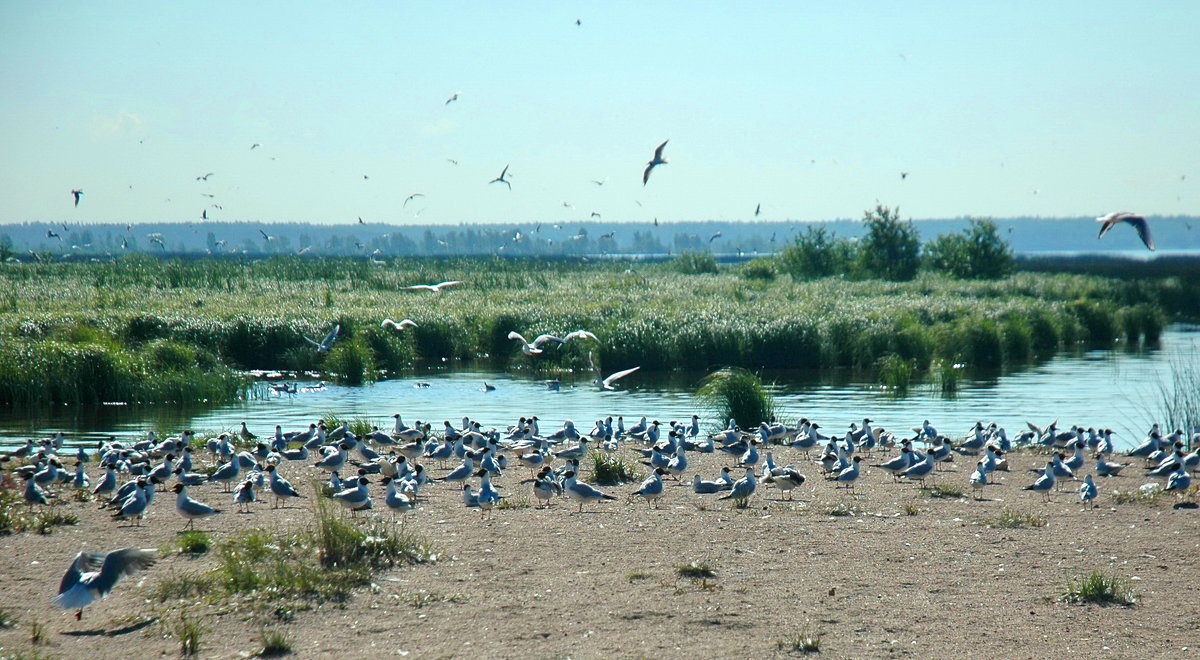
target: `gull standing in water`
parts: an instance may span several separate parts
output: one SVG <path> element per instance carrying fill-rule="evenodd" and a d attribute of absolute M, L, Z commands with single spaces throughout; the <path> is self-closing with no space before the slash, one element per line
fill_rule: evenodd
<path fill-rule="evenodd" d="M 83 608 L 100 598 L 105 598 L 121 578 L 151 566 L 156 562 L 157 552 L 153 549 L 127 548 L 111 552 L 106 555 L 87 551 L 78 553 L 61 581 L 58 593 L 52 600 L 53 604 L 65 609 L 77 609 L 76 619 L 81 620 Z"/>
<path fill-rule="evenodd" d="M 1112 227 L 1119 223 L 1124 222 L 1134 227 L 1139 237 L 1149 250 L 1154 252 L 1155 248 L 1148 223 L 1144 217 L 1130 212 L 1112 212 L 1096 218 L 1097 222 L 1103 223 L 1097 238 L 1102 238 Z"/>

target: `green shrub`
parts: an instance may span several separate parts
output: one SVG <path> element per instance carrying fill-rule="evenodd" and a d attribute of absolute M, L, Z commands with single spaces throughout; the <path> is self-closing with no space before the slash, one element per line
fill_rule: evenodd
<path fill-rule="evenodd" d="M 746 263 L 740 270 L 740 274 L 743 279 L 754 280 L 770 281 L 775 279 L 777 275 L 777 271 L 773 259 L 758 258 Z"/>
<path fill-rule="evenodd" d="M 324 367 L 340 383 L 350 385 L 359 385 L 365 382 L 375 380 L 376 370 L 374 355 L 367 343 L 362 337 L 355 337 L 344 341 L 335 342 L 324 361 Z"/>
<path fill-rule="evenodd" d="M 670 263 L 673 269 L 679 273 L 691 275 L 704 274 L 714 274 L 718 273 L 718 267 L 714 256 L 709 252 L 700 252 L 684 251 Z"/>
<path fill-rule="evenodd" d="M 858 244 L 856 272 L 861 277 L 898 281 L 912 280 L 916 275 L 920 266 L 919 256 L 920 248 L 919 233 L 911 221 L 900 222 L 898 209 L 890 209 L 882 205 L 876 205 L 875 209 L 864 212 L 863 222 L 868 231 Z"/>
<path fill-rule="evenodd" d="M 968 227 L 959 233 L 941 235 L 926 245 L 925 250 L 931 269 L 949 274 L 957 278 L 974 279 L 999 279 L 1011 274 L 1014 265 L 1013 252 L 1008 242 L 1001 238 L 994 222 L 984 219 L 971 219 Z"/>
<path fill-rule="evenodd" d="M 779 269 L 798 280 L 804 280 L 848 273 L 854 261 L 854 247 L 848 240 L 836 237 L 824 227 L 809 225 L 804 233 L 797 236 L 793 244 L 785 248 L 778 257 Z"/>
<path fill-rule="evenodd" d="M 734 366 L 711 373 L 702 380 L 697 396 L 702 405 L 711 413 L 711 417 L 723 420 L 734 419 L 740 427 L 754 429 L 762 422 L 771 420 L 774 415 L 774 398 L 756 375 L 749 371 Z"/>

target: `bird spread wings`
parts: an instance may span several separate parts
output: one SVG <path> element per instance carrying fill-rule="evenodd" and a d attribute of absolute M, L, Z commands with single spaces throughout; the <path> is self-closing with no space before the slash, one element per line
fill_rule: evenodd
<path fill-rule="evenodd" d="M 1095 219 L 1102 224 L 1097 238 L 1103 237 L 1117 223 L 1124 222 L 1133 225 L 1144 245 L 1153 252 L 1155 248 L 1148 223 L 1144 217 L 1130 212 L 1113 212 Z"/>
<path fill-rule="evenodd" d="M 603 379 L 602 384 L 606 389 L 612 389 L 611 387 L 612 383 L 640 369 L 640 365 L 626 370 L 616 372 Z"/>
<path fill-rule="evenodd" d="M 318 351 L 328 351 L 333 342 L 336 338 L 340 330 L 340 324 L 337 324 L 326 336 L 320 343 L 304 335 L 305 340 L 317 347 Z"/>
<path fill-rule="evenodd" d="M 84 573 L 97 571 L 102 565 L 106 556 L 100 553 L 83 551 L 77 554 L 75 559 L 63 577 L 58 592 L 60 594 L 66 591 L 78 583 Z"/>
<path fill-rule="evenodd" d="M 440 283 L 432 285 L 418 284 L 405 287 L 406 289 L 413 290 L 428 290 L 436 293 L 440 293 L 442 288 L 449 287 L 463 283 L 460 281 L 445 281 Z"/>

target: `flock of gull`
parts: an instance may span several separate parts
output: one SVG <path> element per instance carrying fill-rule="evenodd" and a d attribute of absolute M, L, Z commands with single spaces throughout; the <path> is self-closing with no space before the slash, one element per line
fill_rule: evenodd
<path fill-rule="evenodd" d="M 26 443 L 0 458 L 12 467 L 3 473 L 8 486 L 20 490 L 28 507 L 46 506 L 75 490 L 87 490 L 115 520 L 138 526 L 153 509 L 157 492 L 168 487 L 175 494 L 174 509 L 187 528 L 224 511 L 210 502 L 222 496 L 240 512 L 251 514 L 262 496 L 276 509 L 310 497 L 330 497 L 352 516 L 378 509 L 399 517 L 425 501 L 428 488 L 457 490 L 463 505 L 491 517 L 507 498 L 522 498 L 540 508 L 552 507 L 559 498 L 568 498 L 582 515 L 585 506 L 621 498 L 640 499 L 653 508 L 672 491 L 669 483 L 743 507 L 770 486 L 791 500 L 795 491 L 811 480 L 803 472 L 815 468 L 826 481 L 852 494 L 867 465 L 919 486 L 937 478 L 944 463 L 970 461 L 969 485 L 978 500 L 998 472 L 1008 471 L 1007 453 L 1020 448 L 1044 450 L 1049 460 L 1023 489 L 1040 493 L 1047 502 L 1069 482 L 1074 495 L 1087 506 L 1099 495 L 1095 479 L 1115 477 L 1139 460 L 1151 482 L 1141 487 L 1179 493 L 1189 490 L 1191 475 L 1200 465 L 1200 451 L 1184 449 L 1200 445 L 1200 432 L 1189 436 L 1180 430 L 1164 435 L 1156 424 L 1133 450 L 1117 453 L 1112 430 L 1076 427 L 1060 431 L 1056 422 L 1041 428 L 1032 424 L 1011 439 L 1001 425 L 978 423 L 963 436 L 952 439 L 938 432 L 927 419 L 902 436 L 874 425 L 870 417 L 851 424 L 845 434 L 823 435 L 820 424 L 802 418 L 795 427 L 773 421 L 743 430 L 732 421 L 716 434 L 702 431 L 699 415 L 665 424 L 644 417 L 627 427 L 623 416 L 598 420 L 585 432 L 568 419 L 560 428 L 544 431 L 533 414 L 500 431 L 464 417 L 458 427 L 445 420 L 440 430 L 419 421 L 409 426 L 397 412 L 392 428 L 356 435 L 345 422 L 330 429 L 321 419 L 293 432 L 277 426 L 269 437 L 258 437 L 242 422 L 240 429 L 203 440 L 190 431 L 162 439 L 150 432 L 137 443 L 110 439 L 93 447 L 66 448 L 64 435 Z M 153 564 L 153 552 L 129 548 L 104 555 L 82 551 L 66 573 L 53 602 L 82 616 L 83 607 L 109 592 L 121 576 Z M 634 467 L 639 460 L 650 473 L 632 491 L 585 482 L 580 461 L 610 458 Z M 694 454 L 725 454 L 725 466 L 710 480 L 688 458 Z M 319 474 L 319 492 L 305 493 L 285 477 L 286 470 L 303 485 Z M 223 493 L 196 500 L 189 490 L 215 486 Z M 779 464 L 776 453 L 792 456 L 796 463 Z"/>

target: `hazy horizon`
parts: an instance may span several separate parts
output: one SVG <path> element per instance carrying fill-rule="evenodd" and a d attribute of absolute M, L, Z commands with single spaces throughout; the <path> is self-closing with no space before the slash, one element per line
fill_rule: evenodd
<path fill-rule="evenodd" d="M 751 9 L 677 3 L 393 4 L 13 2 L 0 6 L 0 57 L 6 80 L 0 94 L 0 225 L 27 222 L 147 223 L 210 220 L 348 225 L 365 222 L 444 225 L 587 221 L 593 216 L 638 222 L 856 219 L 876 202 L 899 207 L 906 218 L 1087 217 L 1117 210 L 1169 216 L 1198 214 L 1200 80 L 1194 31 L 1200 11 L 1196 3 L 1166 2 L 1144 7 L 1114 2 L 955 4 L 917 1 L 824 6 L 773 4 Z M 666 158 L 644 187 L 640 178 L 655 146 L 667 139 Z M 488 183 L 508 165 L 512 188 Z M 85 191 L 76 208 L 72 189 Z"/>

